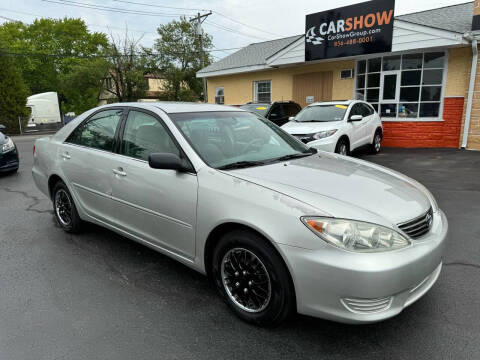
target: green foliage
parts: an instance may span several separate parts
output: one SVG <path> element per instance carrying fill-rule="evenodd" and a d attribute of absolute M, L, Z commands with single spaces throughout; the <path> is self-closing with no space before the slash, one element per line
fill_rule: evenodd
<path fill-rule="evenodd" d="M 78 114 L 97 106 L 99 97 L 104 87 L 103 79 L 108 72 L 109 67 L 109 63 L 105 60 L 101 58 L 89 60 L 82 59 L 71 66 L 69 72 L 65 73 L 59 74 L 59 90 L 63 97 L 63 100 L 61 104 L 62 112 L 65 113 L 72 111 Z"/>
<path fill-rule="evenodd" d="M 84 21 L 80 19 L 63 18 L 65 19 L 37 19 L 31 24 L 26 24 L 19 22 L 9 22 L 0 26 L 0 42 L 4 44 L 3 52 L 15 53 L 15 62 L 32 94 L 53 91 L 58 92 L 63 112 L 73 111 L 79 113 L 85 110 L 85 103 L 96 103 L 101 86 L 101 82 L 83 81 L 68 88 L 62 81 L 80 78 L 88 73 L 87 69 L 92 69 L 97 76 L 102 68 L 104 72 L 101 78 L 105 76 L 105 66 L 98 61 L 98 56 L 101 56 L 108 43 L 106 35 L 102 33 L 90 33 Z"/>
<path fill-rule="evenodd" d="M 111 42 L 106 51 L 110 65 L 108 75 L 113 81 L 113 87 L 105 90 L 114 95 L 119 102 L 127 102 L 136 101 L 144 97 L 148 88 L 148 84 L 145 78 L 145 74 L 147 71 L 147 61 L 144 56 L 138 56 L 139 48 L 138 42 L 142 39 L 133 39 L 126 34 L 122 40 L 117 40 L 112 37 Z"/>
<path fill-rule="evenodd" d="M 212 48 L 212 37 L 207 34 L 202 34 L 202 39 L 204 52 L 200 53 L 200 41 L 195 32 L 195 27 L 183 17 L 179 20 L 174 20 L 167 24 L 159 26 L 157 30 L 160 37 L 154 44 L 155 56 L 152 67 L 157 68 L 161 71 L 167 82 L 165 97 L 169 100 L 186 101 L 192 101 L 202 99 L 202 80 L 196 78 L 196 72 L 202 68 L 201 59 L 203 55 L 203 66 L 208 66 L 211 62 L 211 58 L 208 51 Z"/>
<path fill-rule="evenodd" d="M 26 126 L 28 111 L 26 107 L 25 107 L 28 94 L 28 90 L 23 80 L 21 73 L 16 66 L 13 58 L 9 56 L 0 56 L 0 124 L 6 126 L 6 133 L 19 133 L 18 118 L 19 116 L 23 118 L 23 126 Z"/>

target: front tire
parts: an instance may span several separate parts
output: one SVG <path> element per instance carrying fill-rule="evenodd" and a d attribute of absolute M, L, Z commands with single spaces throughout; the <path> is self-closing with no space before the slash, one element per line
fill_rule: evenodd
<path fill-rule="evenodd" d="M 276 251 L 266 240 L 256 233 L 246 230 L 236 230 L 222 236 L 213 253 L 212 270 L 213 279 L 218 290 L 233 312 L 244 321 L 263 326 L 272 326 L 281 323 L 293 312 L 295 303 L 294 289 L 287 269 L 283 261 Z"/>
<path fill-rule="evenodd" d="M 349 147 L 348 141 L 344 138 L 340 138 L 337 143 L 336 147 L 335 148 L 335 153 L 346 156 L 349 155 L 350 150 Z"/>
<path fill-rule="evenodd" d="M 79 216 L 74 202 L 72 197 L 68 189 L 65 184 L 61 180 L 54 185 L 53 191 L 53 206 L 55 217 L 58 223 L 62 229 L 68 233 L 78 233 L 81 229 L 82 221 Z"/>

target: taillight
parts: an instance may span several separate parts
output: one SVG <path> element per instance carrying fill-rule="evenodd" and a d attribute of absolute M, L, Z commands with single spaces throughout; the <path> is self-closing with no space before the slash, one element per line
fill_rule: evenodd
<path fill-rule="evenodd" d="M 35 154 L 36 148 L 34 143 L 33 148 L 33 156 L 35 156 Z"/>

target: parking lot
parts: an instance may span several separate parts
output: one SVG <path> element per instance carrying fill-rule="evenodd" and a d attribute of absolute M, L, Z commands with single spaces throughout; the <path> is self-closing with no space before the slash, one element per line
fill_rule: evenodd
<path fill-rule="evenodd" d="M 116 234 L 92 225 L 81 235 L 67 235 L 56 225 L 49 200 L 36 189 L 31 176 L 33 136 L 15 138 L 20 153 L 21 165 L 18 173 L 0 177 L 0 359 L 246 359 L 321 359 L 365 359 L 378 358 L 401 359 L 477 358 L 480 351 L 480 152 L 453 150 L 435 150 L 383 149 L 379 155 L 369 155 L 359 151 L 355 156 L 398 170 L 420 181 L 430 189 L 449 219 L 450 231 L 449 241 L 444 257 L 444 268 L 437 283 L 429 293 L 398 316 L 385 322 L 369 325 L 345 325 L 298 315 L 280 327 L 272 329 L 257 328 L 239 321 L 223 303 L 205 277 L 166 257 Z"/>

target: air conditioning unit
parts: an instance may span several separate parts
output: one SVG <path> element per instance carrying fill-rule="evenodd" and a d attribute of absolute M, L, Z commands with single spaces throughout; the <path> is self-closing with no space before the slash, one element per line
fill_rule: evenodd
<path fill-rule="evenodd" d="M 345 69 L 340 71 L 340 79 L 349 79 L 353 78 L 353 69 Z"/>

